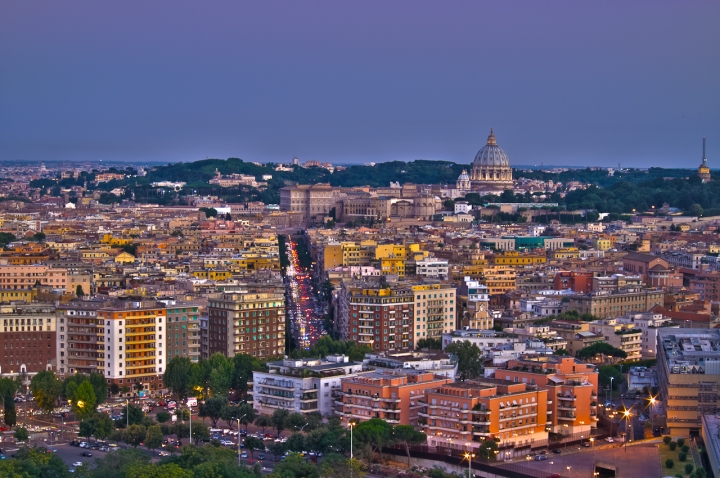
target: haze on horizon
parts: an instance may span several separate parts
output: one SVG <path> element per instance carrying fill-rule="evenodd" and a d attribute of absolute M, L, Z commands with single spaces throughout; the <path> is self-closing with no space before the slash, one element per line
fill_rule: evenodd
<path fill-rule="evenodd" d="M 692 2 L 653 1 L 613 2 L 366 1 L 182 2 L 11 2 L 0 2 L 0 160 L 61 161 L 192 161 L 205 158 L 239 157 L 247 161 L 288 162 L 294 157 L 337 163 L 425 159 L 470 163 L 492 128 L 513 165 L 549 164 L 651 167 L 696 167 L 701 161 L 701 137 L 707 136 L 709 166 L 720 167 L 720 2 L 708 0 Z"/>

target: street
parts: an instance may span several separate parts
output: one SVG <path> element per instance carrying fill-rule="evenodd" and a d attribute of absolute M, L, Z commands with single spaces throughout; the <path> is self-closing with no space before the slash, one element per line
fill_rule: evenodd
<path fill-rule="evenodd" d="M 287 253 L 290 265 L 286 269 L 286 284 L 287 292 L 286 296 L 287 304 L 286 310 L 289 315 L 291 332 L 298 348 L 309 349 L 325 334 L 322 316 L 322 310 L 313 288 L 310 272 L 300 264 L 296 243 L 290 239 L 287 243 Z"/>

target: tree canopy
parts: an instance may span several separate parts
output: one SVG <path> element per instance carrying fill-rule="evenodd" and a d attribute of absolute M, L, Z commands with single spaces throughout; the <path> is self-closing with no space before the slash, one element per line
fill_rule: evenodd
<path fill-rule="evenodd" d="M 462 381 L 478 378 L 482 375 L 482 363 L 481 359 L 482 355 L 481 351 L 477 345 L 466 340 L 454 342 L 450 344 L 445 348 L 445 352 L 456 356 L 458 361 L 458 378 Z"/>
<path fill-rule="evenodd" d="M 599 356 L 605 356 L 617 359 L 623 359 L 627 357 L 627 353 L 620 349 L 614 347 L 606 342 L 597 342 L 589 346 L 581 349 L 576 354 L 578 358 L 587 360 Z"/>

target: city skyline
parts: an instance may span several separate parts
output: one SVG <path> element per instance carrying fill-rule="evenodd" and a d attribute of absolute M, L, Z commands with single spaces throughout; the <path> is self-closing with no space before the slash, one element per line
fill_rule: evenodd
<path fill-rule="evenodd" d="M 120 6 L 79 3 L 72 7 L 47 4 L 40 10 L 24 4 L 5 4 L 0 24 L 0 107 L 5 113 L 0 120 L 0 161 L 85 161 L 172 162 L 231 157 L 260 162 L 289 162 L 293 157 L 342 164 L 424 159 L 470 164 L 492 127 L 512 166 L 532 165 L 695 168 L 702 158 L 701 137 L 708 137 L 708 165 L 716 166 L 720 97 L 718 90 L 720 42 L 713 25 L 720 17 L 720 6 L 710 1 L 687 4 L 639 2 L 616 8 L 610 5 L 458 3 L 449 6 L 430 3 L 339 5 L 330 3 L 253 5 L 218 2 L 213 7 L 159 3 L 141 12 L 128 3 Z"/>

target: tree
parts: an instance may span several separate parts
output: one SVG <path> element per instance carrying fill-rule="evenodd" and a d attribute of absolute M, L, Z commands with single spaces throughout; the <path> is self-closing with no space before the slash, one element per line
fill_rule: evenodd
<path fill-rule="evenodd" d="M 598 368 L 598 376 L 599 384 L 603 386 L 610 386 L 612 382 L 612 385 L 615 390 L 620 384 L 622 380 L 622 375 L 616 367 L 604 365 Z"/>
<path fill-rule="evenodd" d="M 78 284 L 76 288 L 76 296 L 79 298 L 81 298 L 86 295 L 85 294 L 81 284 Z"/>
<path fill-rule="evenodd" d="M 243 403 L 238 407 L 238 411 L 241 423 L 246 425 L 246 432 L 247 430 L 247 425 L 253 422 L 256 416 L 256 412 L 254 408 L 251 404 Z"/>
<path fill-rule="evenodd" d="M 163 440 L 163 433 L 158 425 L 155 425 L 148 428 L 146 433 L 145 440 L 145 446 L 149 449 L 154 456 L 154 449 L 161 447 Z"/>
<path fill-rule="evenodd" d="M 113 420 L 105 413 L 96 413 L 93 419 L 94 433 L 93 433 L 96 438 L 103 439 L 107 438 L 113 432 L 115 428 L 115 424 Z"/>
<path fill-rule="evenodd" d="M 271 416 L 265 414 L 261 414 L 255 418 L 254 424 L 261 429 L 264 435 L 266 428 L 273 426 L 273 422 Z"/>
<path fill-rule="evenodd" d="M 478 450 L 478 455 L 483 458 L 490 460 L 494 459 L 498 456 L 495 452 L 498 450 L 498 445 L 496 441 L 491 439 L 485 439 L 481 444 Z"/>
<path fill-rule="evenodd" d="M 427 438 L 426 434 L 416 431 L 411 425 L 398 425 L 393 430 L 393 441 L 402 444 L 405 448 L 408 459 L 408 467 L 410 464 L 410 447 L 413 445 L 418 445 L 426 442 Z"/>
<path fill-rule="evenodd" d="M 217 217 L 217 210 L 214 208 L 210 208 L 203 207 L 199 208 L 199 210 L 205 213 L 206 218 L 215 217 Z"/>
<path fill-rule="evenodd" d="M 16 441 L 22 441 L 24 442 L 28 440 L 29 436 L 27 429 L 24 427 L 17 427 L 15 431 L 15 437 Z"/>
<path fill-rule="evenodd" d="M 213 427 L 216 427 L 218 419 L 222 418 L 223 409 L 227 403 L 227 399 L 220 397 L 211 397 L 204 402 L 206 403 L 201 403 L 199 409 L 199 416 L 204 417 L 210 418 L 212 422 Z"/>
<path fill-rule="evenodd" d="M 581 349 L 576 354 L 578 358 L 588 360 L 600 355 L 604 359 L 605 356 L 622 359 L 627 358 L 627 354 L 622 350 L 614 347 L 606 342 L 597 342 L 589 346 Z"/>
<path fill-rule="evenodd" d="M 136 447 L 142 443 L 145 439 L 146 435 L 146 430 L 144 426 L 140 425 L 130 425 L 123 433 L 123 441 L 134 447 Z"/>
<path fill-rule="evenodd" d="M 283 443 L 279 442 L 274 442 L 274 443 L 270 445 L 269 449 L 270 451 L 276 458 L 282 455 L 285 451 L 285 446 Z"/>
<path fill-rule="evenodd" d="M 362 469 L 361 463 L 356 459 L 347 459 L 339 453 L 332 453 L 325 457 L 320 466 L 320 470 L 319 470 L 321 478 L 363 478 L 367 475 Z"/>
<path fill-rule="evenodd" d="M 674 467 L 674 460 L 670 459 L 667 459 L 665 462 L 665 464 L 666 468 L 671 469 Z"/>
<path fill-rule="evenodd" d="M 304 434 L 297 432 L 291 434 L 286 443 L 287 449 L 293 451 L 298 452 L 302 451 L 305 447 L 305 439 Z"/>
<path fill-rule="evenodd" d="M 664 436 L 663 439 L 663 443 L 667 445 L 672 441 L 672 440 L 671 436 Z"/>
<path fill-rule="evenodd" d="M 298 454 L 294 453 L 289 455 L 286 459 L 274 465 L 273 472 L 268 476 L 271 478 L 319 478 L 318 468 L 315 464 L 306 462 L 305 459 Z"/>
<path fill-rule="evenodd" d="M 72 408 L 75 414 L 81 419 L 85 419 L 90 417 L 96 413 L 96 397 L 94 389 L 89 380 L 86 380 L 75 390 L 74 397 L 72 404 Z"/>
<path fill-rule="evenodd" d="M 478 346 L 466 340 L 461 342 L 460 341 L 449 344 L 445 349 L 445 353 L 451 354 L 457 357 L 458 363 L 458 377 L 460 381 L 463 381 L 477 378 L 481 376 L 482 372 L 481 352 Z"/>
<path fill-rule="evenodd" d="M 392 426 L 382 419 L 376 418 L 371 419 L 360 423 L 355 427 L 354 434 L 355 438 L 359 444 L 370 446 L 372 450 L 377 451 L 382 459 L 382 448 L 392 443 Z"/>
<path fill-rule="evenodd" d="M 259 450 L 264 450 L 265 447 L 263 441 L 255 437 L 250 436 L 245 438 L 244 443 L 245 447 L 250 451 L 252 459 L 254 457 L 254 451 Z"/>
<path fill-rule="evenodd" d="M 302 427 L 308 423 L 306 417 L 302 414 L 295 412 L 288 414 L 285 420 L 285 428 L 286 428 L 292 431 L 300 430 Z"/>
<path fill-rule="evenodd" d="M 118 384 L 114 382 L 110 385 L 110 392 L 113 396 L 117 396 L 120 392 L 120 388 Z"/>
<path fill-rule="evenodd" d="M 211 370 L 208 381 L 208 385 L 214 396 L 227 397 L 230 388 L 232 384 L 234 369 L 233 363 L 220 353 L 215 353 L 208 359 L 211 366 Z"/>
<path fill-rule="evenodd" d="M 559 356 L 567 356 L 571 355 L 569 353 L 566 349 L 562 348 L 563 349 L 559 349 L 554 352 L 554 355 Z"/>
<path fill-rule="evenodd" d="M 192 427 L 193 439 L 195 440 L 195 444 L 198 445 L 201 440 L 209 440 L 210 434 L 209 427 L 202 422 L 195 422 Z"/>
<path fill-rule="evenodd" d="M 165 411 L 161 411 L 156 414 L 156 421 L 159 423 L 165 423 L 171 419 L 171 415 L 169 412 Z"/>
<path fill-rule="evenodd" d="M 174 357 L 168 364 L 163 377 L 163 383 L 170 391 L 174 396 L 183 401 L 192 393 L 192 378 L 194 365 L 190 359 L 186 357 Z"/>
<path fill-rule="evenodd" d="M 191 437 L 190 436 L 189 424 L 182 422 L 176 422 L 173 428 L 173 432 L 175 433 L 178 439 L 187 438 Z"/>
<path fill-rule="evenodd" d="M 700 217 L 702 216 L 704 211 L 702 206 L 699 204 L 695 203 L 690 206 L 689 212 L 691 216 L 695 216 Z"/>
<path fill-rule="evenodd" d="M 692 473 L 694 469 L 694 465 L 690 463 L 686 463 L 684 467 L 685 474 L 689 474 L 688 475 Z"/>
<path fill-rule="evenodd" d="M 153 464 L 149 465 L 135 465 L 128 470 L 126 474 L 126 478 L 193 478 L 194 475 L 192 471 L 184 469 L 177 464 L 173 463 L 165 463 L 160 465 Z"/>
<path fill-rule="evenodd" d="M 37 405 L 47 413 L 52 413 L 62 392 L 62 382 L 59 381 L 53 371 L 49 370 L 44 370 L 37 373 L 32 379 L 30 383 L 30 389 L 35 399 Z"/>
<path fill-rule="evenodd" d="M 670 450 L 674 452 L 677 447 L 677 442 L 675 441 L 671 441 L 668 445 Z"/>
<path fill-rule="evenodd" d="M 105 377 L 101 373 L 91 372 L 88 378 L 93 388 L 95 394 L 96 400 L 96 405 L 102 404 L 107 401 L 108 391 L 108 386 Z"/>
<path fill-rule="evenodd" d="M 438 338 L 439 339 L 431 338 L 422 338 L 417 343 L 417 349 L 420 350 L 426 348 L 432 350 L 442 350 L 442 340 Z"/>
<path fill-rule="evenodd" d="M 678 456 L 680 462 L 685 462 L 687 458 L 687 455 L 688 454 L 680 452 Z"/>
<path fill-rule="evenodd" d="M 272 426 L 277 430 L 278 437 L 280 437 L 281 433 L 286 427 L 286 420 L 289 415 L 289 410 L 277 408 L 273 413 L 271 417 L 272 422 Z"/>
<path fill-rule="evenodd" d="M 130 405 L 123 407 L 122 417 L 118 424 L 120 427 L 124 427 L 128 422 L 128 408 L 129 410 L 129 425 L 136 425 L 141 423 L 144 417 L 144 413 L 141 408 L 136 406 L 132 404 L 128 404 Z"/>
<path fill-rule="evenodd" d="M 38 242 L 42 242 L 46 239 L 46 235 L 42 232 L 38 232 L 33 235 L 32 235 L 30 239 L 33 241 Z"/>
<path fill-rule="evenodd" d="M 87 419 L 79 422 L 79 429 L 78 436 L 84 437 L 88 438 L 93 435 L 94 431 L 94 423 L 92 419 Z"/>

